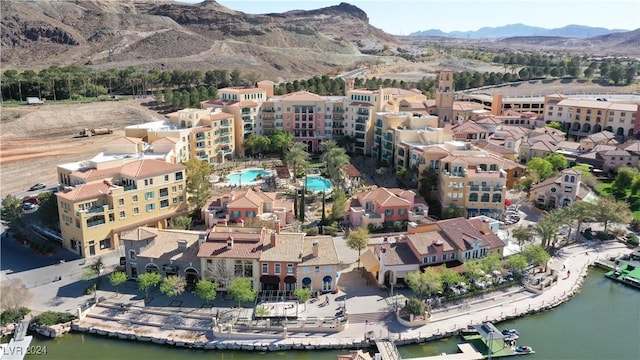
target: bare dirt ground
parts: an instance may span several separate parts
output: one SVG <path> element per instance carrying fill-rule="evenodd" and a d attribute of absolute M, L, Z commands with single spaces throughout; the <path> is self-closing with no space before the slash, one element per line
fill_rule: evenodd
<path fill-rule="evenodd" d="M 503 67 L 471 59 L 464 59 L 451 56 L 443 56 L 431 61 L 414 63 L 412 62 L 405 62 L 394 64 L 387 64 L 376 68 L 366 72 L 363 76 L 370 77 L 377 77 L 395 79 L 407 81 L 418 81 L 425 77 L 435 77 L 438 72 L 443 69 L 449 69 L 458 72 L 462 71 L 495 72 L 504 72 Z"/>
<path fill-rule="evenodd" d="M 60 164 L 88 159 L 103 151 L 107 142 L 124 135 L 124 126 L 163 119 L 162 115 L 148 109 L 142 105 L 146 100 L 123 100 L 111 102 L 101 102 L 85 104 L 67 104 L 11 107 L 0 107 L 0 193 L 4 195 L 25 190 L 35 183 L 41 182 L 48 184 L 57 183 L 56 166 Z M 113 134 L 90 137 L 77 137 L 78 133 L 84 128 L 97 128 L 108 127 L 114 129 Z"/>

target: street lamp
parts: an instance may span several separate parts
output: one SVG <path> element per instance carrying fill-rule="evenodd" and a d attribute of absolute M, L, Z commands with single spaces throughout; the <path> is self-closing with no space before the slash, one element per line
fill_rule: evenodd
<path fill-rule="evenodd" d="M 368 320 L 365 320 L 365 324 L 364 339 L 366 342 L 367 338 L 367 330 Z"/>

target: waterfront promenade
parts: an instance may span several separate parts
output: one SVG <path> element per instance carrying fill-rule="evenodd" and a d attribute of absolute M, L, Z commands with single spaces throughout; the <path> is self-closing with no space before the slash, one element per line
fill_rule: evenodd
<path fill-rule="evenodd" d="M 577 292 L 590 264 L 597 260 L 632 252 L 625 245 L 617 242 L 591 242 L 564 247 L 549 263 L 550 268 L 560 273 L 558 282 L 540 294 L 531 292 L 521 287 L 515 287 L 487 294 L 480 298 L 471 299 L 466 303 L 435 311 L 428 325 L 412 328 L 407 328 L 398 324 L 391 312 L 396 305 L 387 301 L 387 294 L 380 291 L 364 296 L 357 296 L 358 292 L 367 290 L 358 287 L 352 277 L 357 272 L 350 272 L 341 277 L 341 286 L 346 292 L 346 299 L 342 300 L 345 294 L 330 295 L 330 312 L 344 301 L 351 320 L 344 331 L 338 333 L 286 332 L 286 339 L 283 332 L 277 331 L 245 333 L 238 335 L 222 333 L 215 334 L 210 330 L 214 327 L 212 310 L 192 309 L 187 311 L 191 315 L 179 316 L 175 308 L 168 307 L 119 309 L 119 306 L 100 306 L 90 310 L 90 316 L 78 321 L 75 329 L 124 338 L 206 348 L 257 350 L 310 349 L 351 348 L 365 347 L 372 343 L 364 340 L 365 333 L 370 332 L 373 337 L 390 339 L 397 344 L 416 343 L 452 335 L 472 324 L 488 321 L 497 322 L 552 308 L 567 300 Z M 130 302 L 124 295 L 119 298 L 109 299 L 107 303 Z M 314 304 L 307 304 L 310 313 L 314 313 Z"/>

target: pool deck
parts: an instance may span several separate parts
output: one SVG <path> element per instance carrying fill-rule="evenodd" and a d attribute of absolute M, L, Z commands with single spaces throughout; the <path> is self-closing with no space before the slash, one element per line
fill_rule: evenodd
<path fill-rule="evenodd" d="M 262 168 L 254 167 L 256 168 L 248 168 L 240 170 L 235 170 L 226 176 L 227 181 L 222 182 L 218 182 L 214 184 L 217 186 L 233 186 L 240 187 L 260 185 L 264 183 L 264 179 L 256 179 L 256 181 L 236 183 L 233 183 L 228 181 L 230 175 L 235 175 L 244 173 L 250 171 L 262 171 L 268 173 L 267 177 L 275 174 L 275 170 L 266 170 Z"/>

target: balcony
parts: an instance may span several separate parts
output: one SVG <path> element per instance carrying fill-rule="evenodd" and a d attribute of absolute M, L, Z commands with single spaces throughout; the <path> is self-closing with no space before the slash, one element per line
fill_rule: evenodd
<path fill-rule="evenodd" d="M 368 116 L 369 114 L 369 110 L 367 109 L 358 109 L 357 114 L 358 115 Z"/>
<path fill-rule="evenodd" d="M 364 131 L 366 130 L 364 125 L 356 125 L 355 130 L 358 131 Z"/>
<path fill-rule="evenodd" d="M 88 228 L 89 228 L 97 226 L 104 224 L 105 224 L 105 220 L 103 219 L 100 220 L 88 221 L 86 222 Z"/>
<path fill-rule="evenodd" d="M 226 136 L 230 135 L 231 132 L 228 130 L 224 130 L 220 132 L 220 136 Z"/>
<path fill-rule="evenodd" d="M 359 124 L 366 124 L 368 120 L 368 119 L 364 117 L 360 117 L 360 116 L 356 118 L 356 123 Z"/>
<path fill-rule="evenodd" d="M 200 143 L 196 143 L 196 148 L 198 149 L 202 149 L 206 148 L 206 144 L 203 142 L 198 142 Z"/>
<path fill-rule="evenodd" d="M 197 154 L 197 158 L 200 160 L 207 161 L 209 160 L 209 155 L 207 154 Z"/>
<path fill-rule="evenodd" d="M 137 190 L 137 186 L 134 184 L 130 185 L 127 185 L 123 186 L 125 192 L 128 191 Z"/>
<path fill-rule="evenodd" d="M 197 133 L 195 137 L 196 142 L 197 141 L 201 141 L 206 139 L 206 137 L 204 133 Z"/>
<path fill-rule="evenodd" d="M 243 117 L 243 122 L 246 123 L 253 123 L 253 120 L 249 117 Z"/>
<path fill-rule="evenodd" d="M 274 113 L 275 111 L 275 109 L 273 108 L 262 108 L 262 112 L 267 113 Z"/>
<path fill-rule="evenodd" d="M 479 191 L 480 186 L 478 185 L 470 185 L 470 191 Z"/>

